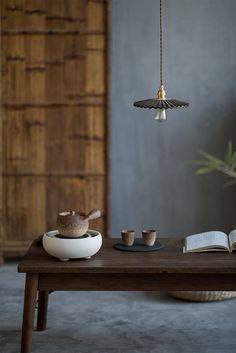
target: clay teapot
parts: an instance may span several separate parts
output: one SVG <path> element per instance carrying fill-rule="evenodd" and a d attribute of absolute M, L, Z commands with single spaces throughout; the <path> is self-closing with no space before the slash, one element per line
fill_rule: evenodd
<path fill-rule="evenodd" d="M 83 236 L 87 231 L 89 227 L 89 220 L 98 219 L 101 215 L 101 211 L 97 209 L 94 209 L 91 211 L 86 215 L 85 214 L 81 212 L 71 211 L 62 212 L 58 214 L 57 221 L 57 227 L 58 231 L 62 236 L 67 237 L 74 237 L 72 238 Z"/>

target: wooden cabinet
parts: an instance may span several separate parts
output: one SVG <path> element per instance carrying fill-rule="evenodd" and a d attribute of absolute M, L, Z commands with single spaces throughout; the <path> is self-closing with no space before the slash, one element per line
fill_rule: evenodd
<path fill-rule="evenodd" d="M 103 233 L 108 231 L 108 136 L 109 138 L 107 111 L 108 83 L 108 1 L 86 0 L 1 0 L 2 50 L 2 65 L 1 86 L 2 90 L 1 139 L 0 153 L 1 157 L 0 171 L 1 229 L 0 245 L 4 256 L 17 255 L 24 253 L 32 239 L 50 229 L 55 229 L 55 222 L 58 211 L 72 209 L 88 211 L 96 206 L 103 211 L 103 217 L 94 224 Z"/>

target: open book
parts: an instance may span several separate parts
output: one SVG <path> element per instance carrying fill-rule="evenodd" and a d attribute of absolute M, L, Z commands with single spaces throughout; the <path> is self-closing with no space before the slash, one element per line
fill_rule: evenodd
<path fill-rule="evenodd" d="M 219 251 L 226 251 L 231 252 L 236 249 L 236 229 L 232 231 L 228 235 L 220 231 L 211 231 L 197 234 L 188 236 L 184 239 L 184 243 L 183 250 L 184 253 L 193 252 Z"/>

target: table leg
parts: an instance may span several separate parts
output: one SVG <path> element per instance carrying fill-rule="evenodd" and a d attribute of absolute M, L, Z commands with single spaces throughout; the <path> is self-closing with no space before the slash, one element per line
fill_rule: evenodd
<path fill-rule="evenodd" d="M 38 300 L 38 307 L 37 326 L 37 330 L 39 331 L 43 331 L 46 329 L 47 319 L 48 298 L 49 291 L 39 291 Z"/>
<path fill-rule="evenodd" d="M 23 318 L 22 329 L 21 352 L 22 353 L 30 353 L 31 351 L 32 342 L 32 338 L 34 323 L 35 308 L 36 304 L 38 284 L 38 275 L 36 274 L 28 274 L 27 272 L 26 277 L 25 286 L 24 307 Z"/>

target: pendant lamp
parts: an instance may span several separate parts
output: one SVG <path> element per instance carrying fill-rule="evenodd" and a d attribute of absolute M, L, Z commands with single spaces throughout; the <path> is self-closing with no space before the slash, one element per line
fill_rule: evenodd
<path fill-rule="evenodd" d="M 143 108 L 155 109 L 155 120 L 160 121 L 158 122 L 163 122 L 167 119 L 166 110 L 169 109 L 180 108 L 184 108 L 189 106 L 189 103 L 175 99 L 172 99 L 166 98 L 166 95 L 163 82 L 163 41 L 162 18 L 162 0 L 158 0 L 160 1 L 160 43 L 159 41 L 160 47 L 160 87 L 157 93 L 157 97 L 134 102 L 134 106 L 136 107 Z"/>

